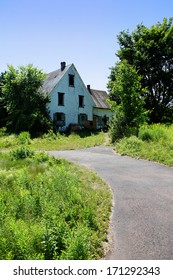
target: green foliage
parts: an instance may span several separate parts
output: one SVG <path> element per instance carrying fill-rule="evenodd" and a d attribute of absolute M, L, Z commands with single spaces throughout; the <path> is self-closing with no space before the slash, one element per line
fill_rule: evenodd
<path fill-rule="evenodd" d="M 142 158 L 160 162 L 161 163 L 168 165 L 173 166 L 173 125 L 167 126 L 169 125 L 154 124 L 152 125 L 145 125 L 141 127 L 140 126 L 138 137 L 133 136 L 129 138 L 125 138 L 120 141 L 116 145 L 116 150 L 123 155 L 127 155 L 139 158 Z"/>
<path fill-rule="evenodd" d="M 127 133 L 127 128 L 125 118 L 123 113 L 117 111 L 116 116 L 112 116 L 109 122 L 109 133 L 111 137 L 111 142 L 113 142 L 113 143 L 117 140 L 123 138 Z"/>
<path fill-rule="evenodd" d="M 4 79 L 2 89 L 2 99 L 8 114 L 7 116 L 6 123 L 7 128 L 11 131 L 18 133 L 22 131 L 29 131 L 33 135 L 38 133 L 47 131 L 50 125 L 49 115 L 45 105 L 49 102 L 49 98 L 40 93 L 40 89 L 44 80 L 45 76 L 41 71 L 31 65 L 25 66 L 27 67 L 21 66 L 16 69 L 12 66 L 8 66 L 8 69 L 4 75 Z"/>
<path fill-rule="evenodd" d="M 0 255 L 0 259 L 36 259 L 40 260 L 49 259 L 97 259 L 103 256 L 103 243 L 106 239 L 111 203 L 111 195 L 108 187 L 96 175 L 87 170 L 71 164 L 64 160 L 51 157 L 44 153 L 35 153 L 32 157 L 28 157 L 12 161 L 10 156 L 6 153 L 0 154 Z"/>
<path fill-rule="evenodd" d="M 105 141 L 105 136 L 103 132 L 89 132 L 85 133 L 83 132 L 80 134 L 73 134 L 67 135 L 58 133 L 54 133 L 50 130 L 48 133 L 44 134 L 40 137 L 34 138 L 30 138 L 30 134 L 27 132 L 22 132 L 18 136 L 14 134 L 7 134 L 2 128 L 2 133 L 0 129 L 0 149 L 6 150 L 4 149 L 15 148 L 19 146 L 17 145 L 29 145 L 31 148 L 39 150 L 54 150 L 75 149 L 84 148 L 93 146 L 102 145 Z"/>
<path fill-rule="evenodd" d="M 155 124 L 151 125 L 145 125 L 141 127 L 140 128 L 138 137 L 144 141 L 153 141 L 155 142 L 163 140 L 163 141 L 167 141 L 169 138 L 171 141 L 170 137 L 169 132 L 170 134 L 170 127 L 165 125 Z"/>
<path fill-rule="evenodd" d="M 130 136 L 129 138 L 127 137 L 123 138 L 117 145 L 116 147 L 119 152 L 121 152 L 122 155 L 126 155 L 130 150 L 130 154 L 129 155 L 133 154 L 133 155 L 137 156 L 141 149 L 142 145 L 142 141 L 135 136 Z"/>
<path fill-rule="evenodd" d="M 3 99 L 2 87 L 3 87 L 5 81 L 4 77 L 5 73 L 6 72 L 0 74 L 0 128 L 5 126 L 6 125 L 7 113 L 7 112 L 4 100 Z"/>
<path fill-rule="evenodd" d="M 6 129 L 7 128 L 4 127 L 0 128 L 0 137 L 6 136 Z"/>
<path fill-rule="evenodd" d="M 11 159 L 13 160 L 24 159 L 30 157 L 32 157 L 34 155 L 34 151 L 27 147 L 23 146 L 20 147 L 10 152 Z"/>
<path fill-rule="evenodd" d="M 0 136 L 0 149 L 8 149 L 17 145 L 17 139 L 16 135 L 13 134 L 9 135 L 3 132 L 2 133 Z"/>
<path fill-rule="evenodd" d="M 26 145 L 31 143 L 30 133 L 26 131 L 22 132 L 18 135 L 18 138 L 19 144 L 25 144 Z"/>
<path fill-rule="evenodd" d="M 85 148 L 93 146 L 95 146 L 103 144 L 105 140 L 105 136 L 103 132 L 97 133 L 92 133 L 84 135 L 85 134 L 72 134 L 68 135 L 56 133 L 56 134 L 51 131 L 48 132 L 50 133 L 45 134 L 40 138 L 36 138 L 32 140 L 32 145 L 35 149 L 44 150 L 67 150 Z"/>
<path fill-rule="evenodd" d="M 135 30 L 131 33 L 123 31 L 118 35 L 118 40 L 120 48 L 117 55 L 121 63 L 125 60 L 136 69 L 141 78 L 141 82 L 142 88 L 146 88 L 147 90 L 141 93 L 141 97 L 145 97 L 145 107 L 149 114 L 149 119 L 150 123 L 167 122 L 172 122 L 173 114 L 172 104 L 173 98 L 173 50 L 172 46 L 173 40 L 173 18 L 167 19 L 165 18 L 162 23 L 158 23 L 148 28 L 142 24 L 139 24 Z M 113 83 L 116 79 L 117 66 L 114 66 L 111 71 L 109 87 L 112 89 L 111 83 Z M 111 91 L 111 97 L 114 101 L 116 98 L 116 92 Z"/>
<path fill-rule="evenodd" d="M 141 97 L 141 93 L 145 91 L 141 87 L 140 78 L 136 70 L 125 61 L 121 62 L 123 63 L 118 63 L 116 70 L 116 78 L 114 82 L 112 80 L 109 86 L 115 94 L 117 100 L 113 102 L 114 106 L 115 115 L 112 119 L 110 123 L 110 129 L 111 137 L 113 142 L 118 139 L 131 134 L 136 134 L 140 125 L 146 121 L 146 112 L 144 109 L 144 101 Z"/>

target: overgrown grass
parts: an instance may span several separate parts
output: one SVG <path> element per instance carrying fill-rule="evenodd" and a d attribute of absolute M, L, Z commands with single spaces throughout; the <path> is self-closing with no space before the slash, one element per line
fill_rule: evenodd
<path fill-rule="evenodd" d="M 159 124 L 156 124 L 152 125 L 146 125 L 141 127 L 139 131 L 138 137 L 134 136 L 120 140 L 116 145 L 116 151 L 124 155 L 151 160 L 156 161 L 162 163 L 166 165 L 173 166 L 173 125 L 168 126 Z"/>
<path fill-rule="evenodd" d="M 28 145 L 34 149 L 41 150 L 67 150 L 85 148 L 93 146 L 97 146 L 103 144 L 105 141 L 105 137 L 103 132 L 88 132 L 74 133 L 69 135 L 63 134 L 58 133 L 56 134 L 51 131 L 47 134 L 45 134 L 41 137 L 39 138 L 31 139 L 28 133 L 29 132 L 23 132 L 17 136 L 18 135 L 7 135 L 6 133 L 2 133 L 2 131 L 0 131 L 0 150 L 8 150 L 16 147 L 23 144 Z"/>
<path fill-rule="evenodd" d="M 103 255 L 103 243 L 106 241 L 111 207 L 111 195 L 110 190 L 106 184 L 95 174 L 86 169 L 79 167 L 64 160 L 51 157 L 44 153 L 34 153 L 25 147 L 20 148 L 10 153 L 0 153 L 0 255 L 0 259 L 8 260 L 21 259 L 25 260 L 32 259 L 42 260 L 47 259 L 100 259 Z"/>

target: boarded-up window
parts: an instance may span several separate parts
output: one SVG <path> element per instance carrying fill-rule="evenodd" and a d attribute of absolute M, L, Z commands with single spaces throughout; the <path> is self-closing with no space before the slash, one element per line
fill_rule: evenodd
<path fill-rule="evenodd" d="M 79 125 L 84 126 L 84 125 L 88 118 L 86 114 L 79 114 L 78 117 L 78 121 Z"/>

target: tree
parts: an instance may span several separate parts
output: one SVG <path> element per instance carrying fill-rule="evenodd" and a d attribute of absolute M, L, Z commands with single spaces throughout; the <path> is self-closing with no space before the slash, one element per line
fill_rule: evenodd
<path fill-rule="evenodd" d="M 142 94 L 145 98 L 145 107 L 149 112 L 149 122 L 161 122 L 172 121 L 173 115 L 173 47 L 173 19 L 171 18 L 168 20 L 164 18 L 163 23 L 158 23 L 150 28 L 145 27 L 143 24 L 138 25 L 136 29 L 131 33 L 123 31 L 118 36 L 120 48 L 117 55 L 121 62 L 125 59 L 130 65 L 134 66 L 141 78 L 141 83 L 142 87 L 148 89 Z M 114 92 L 111 92 L 112 99 L 116 98 Z M 110 77 L 111 80 L 115 79 L 112 68 L 112 73 L 113 77 Z"/>
<path fill-rule="evenodd" d="M 22 131 L 30 131 L 31 135 L 35 135 L 41 132 L 45 132 L 49 128 L 50 124 L 49 114 L 47 110 L 46 105 L 49 100 L 48 96 L 44 96 L 41 92 L 41 87 L 45 77 L 41 70 L 39 70 L 31 65 L 25 66 L 27 67 L 21 66 L 16 69 L 12 66 L 8 66 L 8 70 L 4 76 L 4 83 L 2 89 L 3 97 L 3 101 L 5 104 L 8 115 L 7 120 L 7 128 L 11 131 L 18 133 Z"/>
<path fill-rule="evenodd" d="M 117 63 L 115 69 L 114 67 L 114 73 L 116 77 L 113 83 L 111 79 L 108 85 L 112 92 L 114 92 L 116 97 L 112 104 L 112 109 L 115 111 L 115 115 L 112 119 L 110 123 L 110 129 L 113 143 L 116 139 L 133 134 L 137 134 L 139 126 L 145 122 L 147 117 L 147 113 L 144 107 L 144 98 L 140 97 L 144 94 L 144 89 L 142 89 L 141 84 L 141 79 L 137 72 L 135 68 L 127 63 L 127 61 L 122 61 L 121 63 Z M 116 68 L 116 74 L 115 72 Z"/>
<path fill-rule="evenodd" d="M 5 73 L 6 72 L 0 74 L 0 128 L 3 127 L 7 126 L 6 125 L 7 113 L 6 107 L 5 109 L 5 104 L 3 98 L 2 88 L 4 83 L 4 77 Z"/>

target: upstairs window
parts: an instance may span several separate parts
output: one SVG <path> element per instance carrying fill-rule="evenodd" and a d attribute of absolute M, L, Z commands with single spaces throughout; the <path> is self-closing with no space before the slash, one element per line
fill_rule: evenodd
<path fill-rule="evenodd" d="M 79 107 L 84 107 L 84 96 L 80 95 L 79 96 Z"/>
<path fill-rule="evenodd" d="M 64 93 L 60 92 L 58 92 L 58 105 L 60 106 L 64 106 Z"/>
<path fill-rule="evenodd" d="M 70 87 L 74 87 L 74 75 L 69 74 L 69 85 Z"/>

